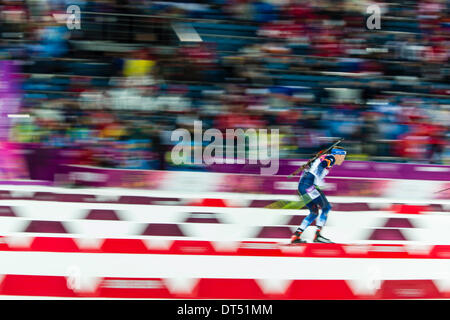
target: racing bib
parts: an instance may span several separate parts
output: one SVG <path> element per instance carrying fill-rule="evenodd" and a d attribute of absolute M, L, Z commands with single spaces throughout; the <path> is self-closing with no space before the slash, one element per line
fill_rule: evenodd
<path fill-rule="evenodd" d="M 320 196 L 320 194 L 318 190 L 314 187 L 314 185 L 306 189 L 306 191 L 308 195 L 312 200 Z"/>

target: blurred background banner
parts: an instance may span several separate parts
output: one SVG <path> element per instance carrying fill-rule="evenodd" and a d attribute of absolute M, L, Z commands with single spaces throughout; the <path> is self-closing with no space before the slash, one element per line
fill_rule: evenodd
<path fill-rule="evenodd" d="M 437 180 L 446 181 L 450 180 L 450 166 L 404 163 L 391 163 L 363 161 L 349 161 L 344 162 L 341 166 L 336 166 L 329 173 L 328 177 L 350 177 L 373 178 L 408 179 Z M 260 171 L 260 165 L 255 165 L 245 164 L 241 165 L 237 164 L 214 164 L 207 167 L 208 170 L 219 172 L 235 173 L 258 174 Z M 307 159 L 280 159 L 279 169 L 276 175 L 288 175 L 297 168 L 306 163 Z M 299 180 L 300 174 L 291 180 Z"/>
<path fill-rule="evenodd" d="M 20 90 L 21 83 L 20 85 L 18 74 L 20 70 L 15 62 L 11 60 L 1 60 L 0 63 L 0 137 L 1 141 L 8 141 L 10 136 L 10 130 L 13 124 L 12 119 L 7 115 L 19 113 L 20 108 L 20 104 L 22 97 Z"/>
<path fill-rule="evenodd" d="M 20 144 L 8 142 L 9 141 L 0 141 L 0 172 L 0 181 L 12 183 L 16 180 L 30 180 L 29 174 L 25 159 L 23 150 Z"/>
<path fill-rule="evenodd" d="M 14 124 L 14 119 L 9 116 L 17 114 L 20 110 L 21 99 L 23 95 L 20 91 L 21 84 L 18 75 L 20 70 L 14 60 L 1 60 L 0 63 L 0 155 L 0 167 L 1 173 L 0 180 L 29 179 L 28 171 L 24 157 L 24 153 L 21 144 L 10 141 L 11 130 Z"/>
<path fill-rule="evenodd" d="M 251 174 L 214 173 L 208 172 L 155 171 L 108 169 L 71 165 L 62 165 L 58 173 L 58 183 L 72 186 L 97 187 L 131 188 L 168 191 L 216 192 L 251 193 L 270 195 L 295 195 L 297 191 L 298 179 L 288 179 L 284 175 L 266 176 Z M 331 196 L 394 198 L 401 199 L 447 199 L 450 194 L 450 190 L 445 190 L 449 184 L 448 179 L 436 179 L 424 177 L 411 179 L 406 176 L 392 178 L 388 177 L 365 177 L 341 174 L 335 174 L 326 180 L 326 184 L 322 189 Z M 450 167 L 441 166 L 442 169 L 450 170 Z"/>

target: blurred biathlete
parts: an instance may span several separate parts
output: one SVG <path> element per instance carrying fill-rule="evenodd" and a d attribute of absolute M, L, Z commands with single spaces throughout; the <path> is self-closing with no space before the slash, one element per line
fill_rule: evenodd
<path fill-rule="evenodd" d="M 324 179 L 334 165 L 341 165 L 345 159 L 346 151 L 339 147 L 334 147 L 329 153 L 321 156 L 311 163 L 310 168 L 304 170 L 299 181 L 298 190 L 300 196 L 306 203 L 306 205 L 310 211 L 310 214 L 304 218 L 301 224 L 291 238 L 291 244 L 302 243 L 307 242 L 300 238 L 303 232 L 311 223 L 317 219 L 316 226 L 318 227 L 313 241 L 323 243 L 333 243 L 329 240 L 321 235 L 321 231 L 327 220 L 328 214 L 332 207 L 324 194 L 320 189 L 324 184 Z M 319 217 L 319 209 L 323 210 L 322 211 Z"/>

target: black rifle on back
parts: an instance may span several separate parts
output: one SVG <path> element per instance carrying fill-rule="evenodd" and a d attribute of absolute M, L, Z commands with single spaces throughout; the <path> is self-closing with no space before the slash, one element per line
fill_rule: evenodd
<path fill-rule="evenodd" d="M 288 178 L 291 178 L 295 176 L 300 172 L 309 167 L 313 161 L 314 161 L 323 154 L 325 154 L 329 152 L 330 151 L 341 142 L 345 139 L 342 138 L 340 139 L 328 148 L 320 151 L 312 158 L 306 163 L 300 167 L 288 176 Z"/>

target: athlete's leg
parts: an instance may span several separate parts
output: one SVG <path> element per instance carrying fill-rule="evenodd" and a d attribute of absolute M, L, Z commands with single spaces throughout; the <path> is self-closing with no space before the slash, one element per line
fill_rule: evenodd
<path fill-rule="evenodd" d="M 310 211 L 310 214 L 304 218 L 301 224 L 298 229 L 299 229 L 302 231 L 306 229 L 313 221 L 315 221 L 318 216 L 319 212 L 319 207 L 317 204 L 313 203 L 311 203 L 307 204 L 307 206 Z"/>
<path fill-rule="evenodd" d="M 319 211 L 319 207 L 317 203 L 316 204 L 314 200 L 313 201 L 307 204 L 307 206 L 310 210 L 310 214 L 306 217 L 303 220 L 292 237 L 291 238 L 291 243 L 300 242 L 301 242 L 300 238 L 303 232 L 318 216 Z"/>
<path fill-rule="evenodd" d="M 316 234 L 314 240 L 316 242 L 331 242 L 330 240 L 322 236 L 321 233 L 322 229 L 326 223 L 328 216 L 328 214 L 332 207 L 326 197 L 321 190 L 319 190 L 320 194 L 320 196 L 319 200 L 322 211 L 318 219 L 316 224 L 317 226 Z"/>
<path fill-rule="evenodd" d="M 331 205 L 324 194 L 321 190 L 319 190 L 320 196 L 320 202 L 319 206 L 321 207 L 322 211 L 318 219 L 317 223 L 317 227 L 321 229 L 326 223 L 328 216 L 329 211 L 333 208 L 332 207 Z"/>
<path fill-rule="evenodd" d="M 305 241 L 299 239 L 304 230 L 318 217 L 319 211 L 319 197 L 312 200 L 307 191 L 313 187 L 312 185 L 304 184 L 300 183 L 298 187 L 298 192 L 301 199 L 309 210 L 310 214 L 306 217 L 303 220 L 292 237 L 291 238 L 291 243 L 296 243 L 303 242 Z"/>

